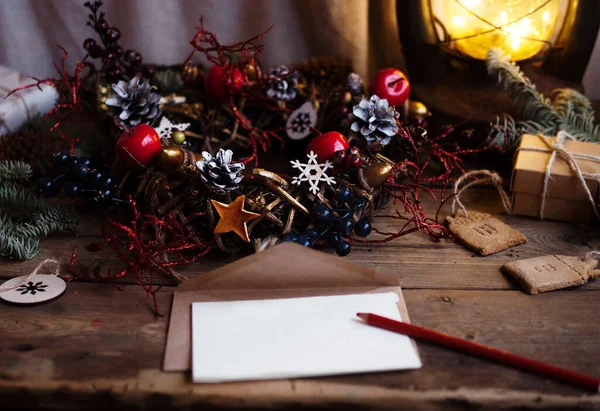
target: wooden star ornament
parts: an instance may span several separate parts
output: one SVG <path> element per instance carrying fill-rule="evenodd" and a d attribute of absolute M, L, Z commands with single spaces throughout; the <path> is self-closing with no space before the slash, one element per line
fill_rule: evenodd
<path fill-rule="evenodd" d="M 215 208 L 220 217 L 219 221 L 213 232 L 216 234 L 220 234 L 233 231 L 246 242 L 250 242 L 248 231 L 247 222 L 252 220 L 260 216 L 260 214 L 255 213 L 244 210 L 245 199 L 245 195 L 240 195 L 231 204 L 226 204 L 213 200 L 211 202 Z"/>

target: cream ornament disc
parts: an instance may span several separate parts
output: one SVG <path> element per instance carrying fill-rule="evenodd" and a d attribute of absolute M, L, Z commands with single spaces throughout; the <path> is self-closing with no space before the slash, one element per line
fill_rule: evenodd
<path fill-rule="evenodd" d="M 307 137 L 312 132 L 311 128 L 315 127 L 317 120 L 317 114 L 311 102 L 305 102 L 304 104 L 293 112 L 288 119 L 286 125 L 286 132 L 289 138 L 293 140 L 301 140 Z"/>
<path fill-rule="evenodd" d="M 66 289 L 66 282 L 56 275 L 44 274 L 38 274 L 25 281 L 28 276 L 20 276 L 7 281 L 0 285 L 0 299 L 16 304 L 32 304 L 39 303 L 51 300 L 61 295 Z"/>

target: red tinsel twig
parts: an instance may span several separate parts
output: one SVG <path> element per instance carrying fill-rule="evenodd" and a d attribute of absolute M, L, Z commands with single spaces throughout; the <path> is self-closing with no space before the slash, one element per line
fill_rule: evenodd
<path fill-rule="evenodd" d="M 274 26 L 271 26 L 263 32 L 249 39 L 228 45 L 221 45 L 215 34 L 204 27 L 202 18 L 200 18 L 200 25 L 196 34 L 189 42 L 194 48 L 184 63 L 184 75 L 191 67 L 192 59 L 196 52 L 204 53 L 208 61 L 219 66 L 226 80 L 226 84 L 229 91 L 229 99 L 228 103 L 238 123 L 248 134 L 252 151 L 250 156 L 242 160 L 243 164 L 253 161 L 258 165 L 258 150 L 267 151 L 270 147 L 272 140 L 278 140 L 283 145 L 283 139 L 277 134 L 277 130 L 265 130 L 254 125 L 241 111 L 237 105 L 236 99 L 246 97 L 256 100 L 255 94 L 250 95 L 246 87 L 241 90 L 236 90 L 235 77 L 238 70 L 243 73 L 244 83 L 249 84 L 248 71 L 251 64 L 258 65 L 260 55 L 264 49 L 263 45 L 256 44 L 256 41 L 265 36 Z M 233 64 L 228 56 L 236 53 L 240 60 Z M 260 100 L 264 105 L 264 99 Z"/>
<path fill-rule="evenodd" d="M 36 87 L 42 91 L 41 84 L 54 87 L 58 94 L 57 104 L 45 115 L 55 120 L 54 124 L 49 131 L 57 131 L 59 137 L 67 143 L 71 152 L 74 152 L 74 146 L 80 139 L 70 136 L 59 129 L 64 123 L 70 121 L 75 114 L 84 112 L 81 96 L 82 90 L 90 76 L 96 74 L 95 66 L 91 62 L 83 61 L 77 61 L 73 74 L 67 73 L 66 62 L 68 53 L 61 45 L 56 46 L 63 52 L 61 59 L 60 65 L 56 62 L 52 63 L 58 75 L 57 79 L 48 77 L 44 79 L 32 77 L 37 82 L 27 85 L 21 86 L 11 91 L 6 97 L 25 89 Z M 83 74 L 86 69 L 90 71 L 85 75 Z"/>
<path fill-rule="evenodd" d="M 127 266 L 118 273 L 112 274 L 109 270 L 105 275 L 101 275 L 99 265 L 90 272 L 90 268 L 86 266 L 77 271 L 75 267 L 78 249 L 74 249 L 69 267 L 69 271 L 75 279 L 81 279 L 99 282 L 112 282 L 123 277 L 133 277 L 146 292 L 148 296 L 152 296 L 155 312 L 159 314 L 156 295 L 161 286 L 156 284 L 155 275 L 160 274 L 173 278 L 171 268 L 180 265 L 192 263 L 210 251 L 210 244 L 198 242 L 187 224 L 179 222 L 176 216 L 171 214 L 164 217 L 158 217 L 151 214 L 141 215 L 134 201 L 131 201 L 133 214 L 132 220 L 124 225 L 109 218 L 108 223 L 104 225 L 103 233 L 105 241 L 112 250 Z M 163 241 L 168 237 L 168 242 Z"/>

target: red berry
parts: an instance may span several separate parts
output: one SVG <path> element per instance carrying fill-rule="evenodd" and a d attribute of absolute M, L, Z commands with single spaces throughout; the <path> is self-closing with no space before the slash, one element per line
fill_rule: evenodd
<path fill-rule="evenodd" d="M 161 151 L 161 142 L 158 133 L 150 126 L 144 124 L 140 124 L 131 128 L 128 132 L 123 133 L 119 138 L 116 144 L 116 152 L 119 159 L 131 168 L 140 168 L 149 166 L 154 156 Z"/>
<path fill-rule="evenodd" d="M 320 135 L 314 138 L 309 144 L 307 148 L 307 153 L 314 152 L 317 156 L 317 161 L 322 162 L 331 159 L 336 151 L 345 150 L 349 148 L 349 144 L 345 136 L 338 132 L 332 131 Z"/>
<path fill-rule="evenodd" d="M 362 161 L 359 155 L 351 154 L 346 157 L 345 163 L 346 167 L 353 168 L 358 168 L 362 165 Z"/>
<path fill-rule="evenodd" d="M 147 65 L 143 67 L 143 73 L 144 77 L 148 78 L 152 78 L 154 76 L 155 72 L 155 67 L 151 65 Z"/>
<path fill-rule="evenodd" d="M 244 85 L 244 78 L 242 73 L 238 68 L 228 69 L 226 67 L 226 73 L 224 73 L 220 66 L 214 65 L 209 69 L 204 78 L 206 92 L 214 99 L 221 102 L 228 98 L 231 90 L 236 93 L 242 89 Z M 228 79 L 225 74 L 229 74 L 230 78 Z"/>
<path fill-rule="evenodd" d="M 87 50 L 91 57 L 95 59 L 101 57 L 103 53 L 103 49 L 100 45 L 96 44 L 92 46 L 91 46 L 89 50 Z"/>
<path fill-rule="evenodd" d="M 344 165 L 346 157 L 347 157 L 347 152 L 344 150 L 339 150 L 334 153 L 332 162 L 336 167 L 340 167 Z"/>
<path fill-rule="evenodd" d="M 371 95 L 375 94 L 382 99 L 386 99 L 391 106 L 402 106 L 406 101 L 410 93 L 410 85 L 408 79 L 400 70 L 392 68 L 388 68 L 379 71 L 371 80 L 369 87 L 369 91 Z"/>
<path fill-rule="evenodd" d="M 342 118 L 347 117 L 349 112 L 349 108 L 345 105 L 342 104 L 338 106 L 337 110 L 338 116 Z"/>
<path fill-rule="evenodd" d="M 104 19 L 100 19 L 95 25 L 95 30 L 101 34 L 105 33 L 108 29 L 108 25 L 106 21 Z"/>
<path fill-rule="evenodd" d="M 86 51 L 89 51 L 91 47 L 95 46 L 97 44 L 95 40 L 91 38 L 89 38 L 84 41 L 83 46 Z"/>
<path fill-rule="evenodd" d="M 113 43 L 117 42 L 120 38 L 121 34 L 119 29 L 115 28 L 109 28 L 106 32 L 105 37 L 106 35 L 106 41 L 109 43 Z"/>

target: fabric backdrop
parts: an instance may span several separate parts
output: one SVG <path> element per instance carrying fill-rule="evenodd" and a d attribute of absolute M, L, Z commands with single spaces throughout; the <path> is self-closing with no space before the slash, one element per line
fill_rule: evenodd
<path fill-rule="evenodd" d="M 125 49 L 132 48 L 142 53 L 146 62 L 169 65 L 182 63 L 191 50 L 189 40 L 194 36 L 200 15 L 204 17 L 205 26 L 217 34 L 222 44 L 251 37 L 274 24 L 273 30 L 264 38 L 265 50 L 262 60 L 264 69 L 281 64 L 289 64 L 311 56 L 338 56 L 351 58 L 357 71 L 366 76 L 370 66 L 375 68 L 401 64 L 400 50 L 395 19 L 395 0 L 389 0 L 245 0 L 106 0 L 103 9 L 110 25 L 120 28 L 122 34 L 120 43 Z M 95 37 L 92 29 L 86 25 L 88 12 L 83 6 L 84 0 L 0 0 L 0 63 L 39 77 L 53 74 L 52 62 L 61 56 L 56 44 L 65 47 L 73 59 L 84 57 L 82 42 L 86 37 Z"/>
<path fill-rule="evenodd" d="M 379 68 L 393 66 L 403 68 L 400 46 L 397 33 L 396 0 L 105 0 L 104 8 L 108 22 L 123 31 L 121 43 L 124 48 L 133 48 L 142 53 L 146 61 L 158 64 L 181 64 L 191 49 L 189 41 L 195 32 L 199 17 L 203 16 L 207 28 L 216 32 L 222 43 L 245 39 L 263 31 L 273 23 L 275 28 L 264 39 L 265 51 L 262 61 L 265 69 L 280 64 L 289 64 L 311 56 L 337 56 L 351 58 L 356 71 L 365 76 Z M 93 30 L 86 25 L 88 11 L 83 6 L 84 0 L 0 0 L 0 63 L 28 74 L 38 76 L 53 75 L 52 63 L 62 55 L 55 45 L 60 44 L 68 50 L 72 59 L 82 58 L 84 54 L 81 44 L 86 37 L 94 37 Z M 592 98 L 600 99 L 600 35 L 584 79 L 585 92 Z"/>

